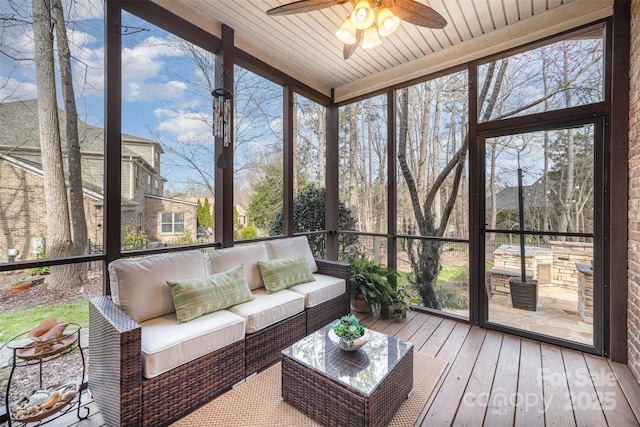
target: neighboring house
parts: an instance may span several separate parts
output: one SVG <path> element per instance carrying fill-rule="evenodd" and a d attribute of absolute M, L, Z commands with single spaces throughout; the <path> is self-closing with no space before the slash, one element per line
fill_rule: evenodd
<path fill-rule="evenodd" d="M 245 210 L 242 206 L 238 205 L 234 205 L 237 213 L 237 220 L 238 228 L 242 228 L 248 225 L 248 220 L 247 215 Z"/>
<path fill-rule="evenodd" d="M 17 249 L 23 259 L 34 257 L 38 244 L 34 239 L 47 235 L 45 214 L 43 176 L 41 162 L 37 107 L 37 102 L 33 100 L 0 104 L 0 260 L 4 261 L 8 249 Z M 180 237 L 186 229 L 195 239 L 196 227 L 196 203 L 163 197 L 163 190 L 166 180 L 161 175 L 160 158 L 164 151 L 157 142 L 134 136 L 122 134 L 122 184 L 121 188 L 122 230 L 133 222 L 137 225 L 139 231 L 144 231 L 149 241 L 168 243 Z M 89 240 L 96 245 L 102 245 L 104 142 L 104 129 L 78 121 L 78 127 L 80 140 L 84 201 Z M 59 117 L 63 149 L 66 156 L 65 115 L 59 109 Z"/>
<path fill-rule="evenodd" d="M 524 208 L 526 209 L 534 207 L 543 207 L 545 202 L 544 183 L 543 178 L 540 178 L 533 184 L 529 186 L 523 186 L 524 204 Z M 505 210 L 518 210 L 518 186 L 513 187 L 507 187 L 501 190 L 496 193 L 496 202 L 498 211 Z M 493 204 L 491 197 L 486 197 L 486 208 L 487 210 L 491 209 Z"/>

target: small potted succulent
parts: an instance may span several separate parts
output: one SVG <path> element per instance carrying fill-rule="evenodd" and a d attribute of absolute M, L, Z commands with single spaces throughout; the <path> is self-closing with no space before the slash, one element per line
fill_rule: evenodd
<path fill-rule="evenodd" d="M 361 325 L 356 317 L 350 314 L 342 317 L 339 321 L 334 324 L 329 331 L 329 338 L 340 348 L 347 351 L 353 351 L 357 350 L 367 343 L 369 338 L 368 335 L 367 330 Z"/>

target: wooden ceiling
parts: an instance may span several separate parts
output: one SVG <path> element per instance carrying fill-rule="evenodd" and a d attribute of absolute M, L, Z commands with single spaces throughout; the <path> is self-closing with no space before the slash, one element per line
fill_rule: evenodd
<path fill-rule="evenodd" d="M 222 22 L 234 29 L 236 46 L 326 95 L 334 88 L 337 102 L 476 59 L 612 15 L 612 0 L 419 0 L 439 12 L 449 23 L 443 30 L 437 30 L 419 27 L 403 22 L 396 32 L 383 40 L 382 45 L 372 49 L 358 48 L 349 60 L 343 60 L 342 44 L 334 35 L 353 7 L 348 3 L 308 13 L 283 16 L 267 16 L 267 10 L 291 1 L 283 0 L 152 0 L 156 3 L 219 37 Z"/>

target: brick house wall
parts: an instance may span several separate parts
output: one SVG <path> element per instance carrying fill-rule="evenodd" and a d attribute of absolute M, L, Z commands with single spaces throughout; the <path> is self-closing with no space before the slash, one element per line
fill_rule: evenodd
<path fill-rule="evenodd" d="M 627 335 L 628 355 L 628 366 L 635 377 L 640 383 L 640 0 L 633 0 L 631 6 L 631 16 L 630 89 L 629 101 L 630 105 L 629 116 L 629 153 L 628 157 L 629 177 L 628 234 L 628 331 Z"/>
<path fill-rule="evenodd" d="M 144 223 L 143 228 L 149 241 L 165 243 L 170 243 L 181 236 L 183 233 L 171 234 L 162 233 L 162 223 L 161 218 L 163 212 L 184 213 L 184 226 L 194 240 L 196 239 L 197 224 L 196 203 L 182 201 L 151 195 L 146 195 L 144 203 L 145 211 Z"/>
<path fill-rule="evenodd" d="M 34 259 L 33 249 L 33 238 L 42 235 L 47 236 L 46 213 L 45 203 L 43 195 L 43 179 L 39 176 L 22 168 L 0 160 L 0 180 L 2 192 L 0 199 L 0 249 L 0 262 L 8 262 L 6 249 L 13 248 L 17 249 L 23 260 Z M 85 216 L 87 224 L 88 238 L 94 243 L 102 245 L 102 230 L 103 214 L 101 202 L 85 196 L 84 201 Z"/>
<path fill-rule="evenodd" d="M 46 222 L 44 200 L 42 196 L 43 186 L 42 179 L 23 169 L 16 167 L 0 160 L 0 180 L 4 189 L 0 201 L 0 248 L 13 248 L 17 249 L 23 260 L 32 259 L 32 237 L 36 236 L 41 233 L 46 235 Z M 0 253 L 1 262 L 8 262 L 6 250 Z"/>

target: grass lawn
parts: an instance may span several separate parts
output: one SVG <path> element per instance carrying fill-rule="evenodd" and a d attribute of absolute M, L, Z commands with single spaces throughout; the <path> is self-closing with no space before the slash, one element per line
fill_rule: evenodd
<path fill-rule="evenodd" d="M 0 313 L 0 324 L 3 325 L 0 331 L 0 343 L 5 342 L 19 334 L 30 330 L 44 319 L 53 318 L 67 322 L 75 322 L 80 324 L 83 328 L 88 326 L 89 320 L 89 313 L 88 302 L 86 299 L 55 306 L 46 306 L 44 305 L 29 309 L 17 311 Z"/>
<path fill-rule="evenodd" d="M 464 265 L 459 265 L 443 266 L 438 275 L 438 283 L 456 282 L 469 280 L 468 279 L 469 274 L 468 269 L 469 269 L 468 265 L 462 264 Z"/>
<path fill-rule="evenodd" d="M 438 275 L 438 284 L 441 284 L 449 282 L 454 282 L 467 281 L 469 273 L 468 270 L 468 265 L 464 264 L 462 265 L 443 266 Z M 398 271 L 398 283 L 402 285 L 408 283 L 408 277 L 411 273 L 411 271 Z"/>
<path fill-rule="evenodd" d="M 439 273 L 435 290 L 437 297 L 442 309 L 450 308 L 451 309 L 468 309 L 468 286 L 469 276 L 468 265 L 463 264 L 461 265 L 455 265 L 443 266 Z M 407 286 L 412 299 L 413 304 L 420 304 L 420 296 L 417 290 L 410 285 L 409 280 L 410 271 L 398 271 L 398 282 L 399 286 Z M 413 302 L 415 298 L 416 302 Z"/>

